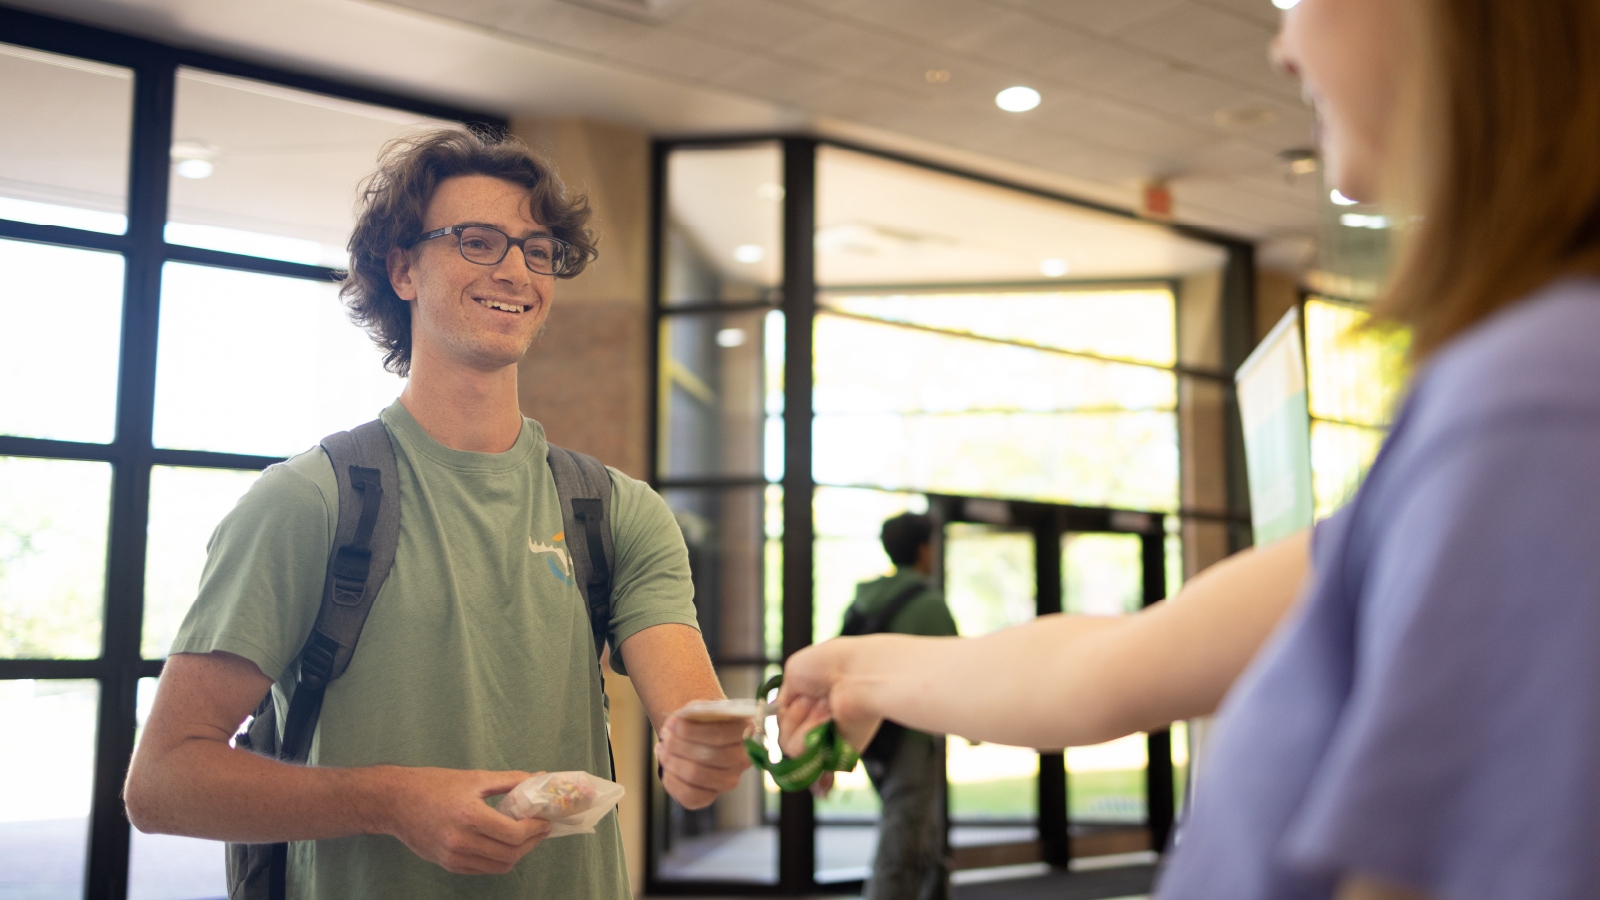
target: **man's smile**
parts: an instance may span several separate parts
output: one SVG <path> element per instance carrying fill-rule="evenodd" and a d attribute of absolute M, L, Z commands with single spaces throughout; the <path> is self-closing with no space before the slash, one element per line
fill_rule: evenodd
<path fill-rule="evenodd" d="M 492 309 L 514 314 L 521 314 L 532 309 L 532 305 L 524 305 L 508 300 L 473 296 L 473 300 L 482 306 Z"/>

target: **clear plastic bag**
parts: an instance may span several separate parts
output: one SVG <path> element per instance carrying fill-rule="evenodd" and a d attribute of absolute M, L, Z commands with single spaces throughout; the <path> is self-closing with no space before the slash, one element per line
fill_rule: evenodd
<path fill-rule="evenodd" d="M 553 823 L 548 837 L 593 833 L 598 822 L 613 809 L 626 792 L 621 785 L 582 771 L 567 771 L 535 775 L 519 784 L 503 797 L 497 809 L 515 819 L 542 818 Z"/>

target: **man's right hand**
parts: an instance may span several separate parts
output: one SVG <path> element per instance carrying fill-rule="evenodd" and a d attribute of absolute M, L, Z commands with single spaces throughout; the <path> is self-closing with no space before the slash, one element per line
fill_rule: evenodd
<path fill-rule="evenodd" d="M 389 802 L 389 820 L 384 829 L 399 839 L 415 854 L 456 874 L 505 874 L 550 833 L 551 823 L 540 818 L 515 820 L 484 803 L 487 798 L 508 792 L 532 774 L 514 771 L 466 771 L 437 768 L 389 768 L 394 787 Z"/>

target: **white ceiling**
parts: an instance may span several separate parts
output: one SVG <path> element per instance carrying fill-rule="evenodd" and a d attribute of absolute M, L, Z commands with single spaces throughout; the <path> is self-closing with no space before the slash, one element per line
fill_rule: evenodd
<path fill-rule="evenodd" d="M 1291 81 L 1273 72 L 1265 57 L 1278 14 L 1268 0 L 667 0 L 166 0 L 3 0 L 8 3 L 221 52 L 514 115 L 584 115 L 630 123 L 659 134 L 805 127 L 1131 208 L 1146 178 L 1171 178 L 1179 220 L 1269 241 L 1269 246 L 1300 246 L 1317 232 L 1318 178 L 1287 179 L 1274 155 L 1311 143 L 1311 119 Z M 991 101 L 998 89 L 1021 82 L 1041 90 L 1045 102 L 1029 114 L 1002 113 Z M 660 17 L 606 12 L 606 5 L 663 8 Z M 949 81 L 935 85 L 923 76 L 930 69 L 948 70 Z"/>

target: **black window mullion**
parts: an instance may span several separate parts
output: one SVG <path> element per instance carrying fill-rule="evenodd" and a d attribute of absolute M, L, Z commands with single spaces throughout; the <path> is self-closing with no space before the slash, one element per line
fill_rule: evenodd
<path fill-rule="evenodd" d="M 814 253 L 817 140 L 792 137 L 783 141 L 784 188 L 783 223 L 783 289 L 785 321 L 785 458 L 782 555 L 783 652 L 785 657 L 810 644 L 813 632 L 814 549 L 812 436 L 813 432 L 813 333 L 816 310 Z M 801 894 L 815 891 L 815 815 L 809 792 L 783 793 L 780 802 L 779 841 L 779 886 L 784 893 Z"/>
<path fill-rule="evenodd" d="M 141 643 L 146 540 L 151 464 L 157 340 L 174 100 L 176 61 L 158 54 L 135 68 L 133 124 L 128 197 L 128 248 L 125 270 L 113 466 L 113 485 L 103 627 L 102 674 L 86 894 L 88 900 L 124 900 L 126 894 L 130 831 L 121 795 L 134 740 Z"/>

